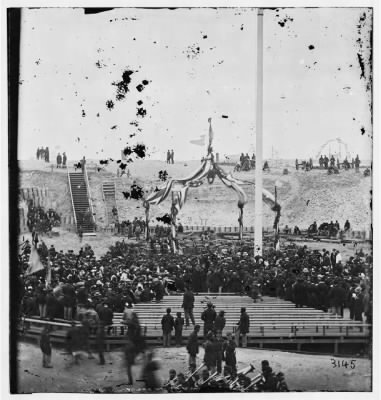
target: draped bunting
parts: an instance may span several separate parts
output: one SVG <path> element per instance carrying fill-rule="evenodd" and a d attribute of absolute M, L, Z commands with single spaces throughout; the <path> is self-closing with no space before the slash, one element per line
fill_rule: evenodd
<path fill-rule="evenodd" d="M 209 183 L 212 184 L 216 176 L 228 187 L 232 189 L 237 193 L 238 197 L 239 219 L 238 217 L 239 227 L 239 236 L 242 240 L 243 232 L 243 209 L 248 200 L 247 195 L 240 185 L 253 184 L 253 182 L 245 181 L 234 178 L 231 173 L 226 173 L 219 165 L 214 162 L 214 156 L 212 146 L 214 135 L 211 122 L 211 118 L 209 118 L 209 142 L 207 155 L 203 160 L 202 165 L 194 172 L 187 177 L 181 178 L 171 179 L 163 186 L 159 190 L 148 195 L 143 204 L 146 210 L 146 222 L 148 228 L 149 218 L 149 211 L 150 205 L 157 205 L 163 202 L 172 190 L 173 194 L 171 211 L 172 219 L 172 239 L 175 240 L 176 216 L 185 204 L 189 187 L 199 187 L 203 182 L 206 177 Z M 276 214 L 274 225 L 274 229 L 278 230 L 279 221 L 281 208 L 272 194 L 267 190 L 263 188 L 262 196 L 264 203 L 268 205 Z M 178 192 L 173 190 L 174 185 L 182 187 Z M 147 240 L 149 237 L 149 229 L 147 229 Z"/>

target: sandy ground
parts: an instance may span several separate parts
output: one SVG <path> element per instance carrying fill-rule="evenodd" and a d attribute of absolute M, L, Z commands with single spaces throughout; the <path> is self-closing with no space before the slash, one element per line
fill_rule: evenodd
<path fill-rule="evenodd" d="M 106 387 L 112 387 L 115 392 L 127 392 L 130 387 L 126 385 L 127 379 L 122 352 L 111 352 L 105 354 L 106 364 L 102 366 L 97 364 L 99 359 L 82 359 L 79 366 L 70 366 L 70 357 L 61 349 L 54 349 L 52 359 L 53 369 L 41 368 L 42 359 L 40 350 L 37 346 L 29 343 L 20 343 L 18 359 L 19 363 L 19 393 L 54 392 L 90 392 L 97 389 L 102 391 Z M 344 368 L 333 368 L 331 357 L 323 355 L 310 355 L 268 350 L 237 349 L 238 369 L 242 368 L 251 363 L 259 370 L 261 360 L 267 359 L 275 372 L 283 371 L 290 390 L 295 391 L 371 391 L 371 360 L 354 357 L 356 369 Z M 155 350 L 155 358 L 159 360 L 160 366 L 159 376 L 163 380 L 167 379 L 169 369 L 186 372 L 187 364 L 187 355 L 185 347 L 177 348 L 159 349 Z M 140 357 L 133 369 L 134 379 L 140 379 L 142 362 Z M 136 382 L 132 390 L 138 391 L 143 386 L 142 382 Z M 198 365 L 203 356 L 202 349 L 198 359 Z M 339 358 L 350 363 L 351 359 L 345 358 Z"/>

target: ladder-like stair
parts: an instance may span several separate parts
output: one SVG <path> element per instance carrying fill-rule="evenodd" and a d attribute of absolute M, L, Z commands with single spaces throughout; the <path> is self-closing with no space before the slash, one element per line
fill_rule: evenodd
<path fill-rule="evenodd" d="M 115 191 L 115 183 L 110 181 L 108 182 L 104 182 L 102 185 L 103 196 L 104 198 L 106 210 L 107 223 L 108 225 L 113 224 L 115 224 L 119 222 L 118 213 L 114 216 L 112 211 L 114 207 L 117 209 Z"/>
<path fill-rule="evenodd" d="M 95 232 L 95 228 L 92 217 L 90 221 L 86 221 L 84 218 L 86 211 L 91 209 L 88 192 L 85 179 L 83 173 L 69 173 L 70 186 L 71 188 L 72 202 L 76 218 L 77 224 L 77 230 L 81 225 L 83 234 L 91 234 Z"/>

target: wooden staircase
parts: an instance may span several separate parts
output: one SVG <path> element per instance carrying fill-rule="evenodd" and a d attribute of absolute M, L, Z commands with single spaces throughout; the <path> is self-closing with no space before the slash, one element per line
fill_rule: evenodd
<path fill-rule="evenodd" d="M 76 223 L 77 229 L 81 226 L 84 235 L 95 235 L 95 228 L 94 219 L 92 214 L 92 210 L 85 176 L 82 172 L 78 173 L 74 172 L 75 173 L 68 173 L 69 182 L 71 193 L 73 209 L 75 216 Z M 91 218 L 85 220 L 84 216 L 87 210 L 90 210 Z"/>
<path fill-rule="evenodd" d="M 107 225 L 119 223 L 118 213 L 115 217 L 112 211 L 114 207 L 117 209 L 116 203 L 115 188 L 115 183 L 110 181 L 109 182 L 105 182 L 102 184 L 102 188 L 103 198 L 105 203 L 106 211 Z"/>

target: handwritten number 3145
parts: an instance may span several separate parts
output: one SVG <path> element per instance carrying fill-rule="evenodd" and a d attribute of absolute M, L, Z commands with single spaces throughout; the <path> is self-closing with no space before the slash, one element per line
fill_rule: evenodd
<path fill-rule="evenodd" d="M 347 360 L 337 360 L 332 358 L 331 360 L 333 368 L 340 368 L 340 367 L 344 368 L 348 368 L 355 369 L 356 365 L 356 363 L 355 365 L 356 360 L 351 359 L 349 363 Z"/>

